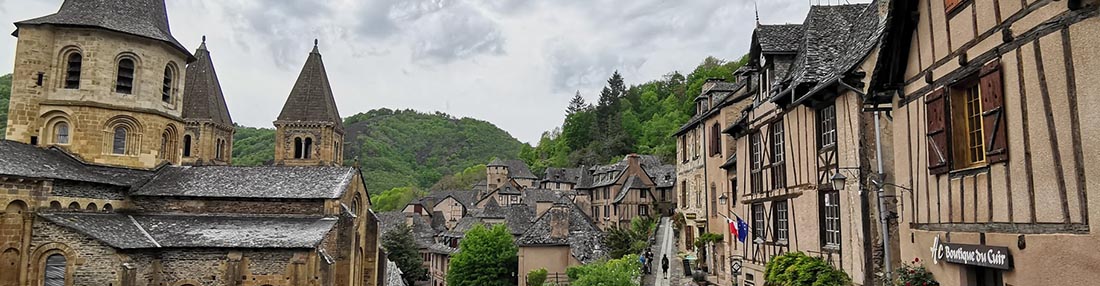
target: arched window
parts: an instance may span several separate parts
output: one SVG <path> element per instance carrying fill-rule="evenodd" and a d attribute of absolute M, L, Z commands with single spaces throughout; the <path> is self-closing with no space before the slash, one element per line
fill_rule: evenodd
<path fill-rule="evenodd" d="M 59 144 L 68 144 L 70 140 L 69 139 L 69 126 L 67 122 L 59 122 L 54 125 L 54 133 L 55 137 L 54 143 Z"/>
<path fill-rule="evenodd" d="M 306 160 L 311 158 L 312 148 L 312 139 L 310 138 L 306 138 L 304 142 L 304 152 L 303 156 Z"/>
<path fill-rule="evenodd" d="M 127 131 L 125 127 L 119 126 L 115 127 L 113 135 L 112 152 L 114 154 L 126 154 L 126 143 Z"/>
<path fill-rule="evenodd" d="M 50 204 L 50 209 L 58 210 L 61 209 L 61 204 L 57 201 L 52 201 Z"/>
<path fill-rule="evenodd" d="M 175 73 L 170 63 L 169 65 L 165 67 L 164 74 L 163 84 L 162 89 L 162 101 L 166 103 L 171 103 L 173 94 L 173 85 Z"/>
<path fill-rule="evenodd" d="M 91 211 L 97 211 L 98 209 L 96 204 L 94 203 L 90 203 L 86 206 L 86 210 Z"/>
<path fill-rule="evenodd" d="M 107 211 L 108 212 L 113 211 L 113 206 L 109 203 L 106 204 L 105 203 L 102 209 L 103 211 Z"/>
<path fill-rule="evenodd" d="M 190 134 L 184 136 L 183 143 L 183 157 L 190 157 L 191 155 L 191 150 L 192 138 Z"/>
<path fill-rule="evenodd" d="M 168 133 L 162 133 L 161 147 L 158 156 L 160 159 L 164 159 L 168 157 L 167 155 L 168 149 Z"/>
<path fill-rule="evenodd" d="M 132 94 L 133 90 L 135 67 L 134 59 L 124 58 L 118 61 L 118 66 L 115 93 Z"/>
<path fill-rule="evenodd" d="M 302 157 L 303 152 L 302 147 L 303 149 L 303 143 L 301 138 L 295 138 L 294 141 L 294 158 L 297 159 L 301 159 Z"/>
<path fill-rule="evenodd" d="M 45 262 L 45 265 L 43 281 L 43 286 L 62 286 L 66 285 L 66 258 L 61 254 L 53 254 L 48 256 Z"/>
<path fill-rule="evenodd" d="M 79 89 L 80 77 L 81 73 L 82 57 L 81 53 L 74 52 L 69 54 L 67 60 L 67 64 L 65 76 L 64 88 L 69 89 Z"/>
<path fill-rule="evenodd" d="M 221 160 L 223 159 L 223 150 L 225 140 L 223 139 L 217 139 L 216 142 L 216 148 L 215 153 L 216 151 L 215 157 L 216 159 Z"/>

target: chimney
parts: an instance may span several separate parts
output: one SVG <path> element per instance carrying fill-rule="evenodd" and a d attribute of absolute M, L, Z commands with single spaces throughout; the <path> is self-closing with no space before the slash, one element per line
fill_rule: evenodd
<path fill-rule="evenodd" d="M 555 204 L 549 211 L 551 228 L 550 233 L 550 238 L 555 239 L 564 239 L 568 237 L 570 232 L 570 216 L 568 207 L 563 204 Z"/>
<path fill-rule="evenodd" d="M 627 165 L 630 166 L 635 166 L 639 165 L 639 161 L 640 157 L 639 155 L 635 153 L 631 153 L 626 156 Z"/>
<path fill-rule="evenodd" d="M 701 88 L 701 92 L 704 94 L 708 93 L 711 89 L 715 87 L 719 82 L 723 82 L 724 80 L 720 78 L 708 78 L 704 83 L 702 87 Z"/>
<path fill-rule="evenodd" d="M 541 216 L 548 210 L 553 206 L 553 202 L 549 201 L 537 201 L 536 204 L 536 217 Z"/>

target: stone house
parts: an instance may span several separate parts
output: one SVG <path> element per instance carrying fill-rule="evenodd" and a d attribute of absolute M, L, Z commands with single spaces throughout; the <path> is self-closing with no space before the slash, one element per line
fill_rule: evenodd
<path fill-rule="evenodd" d="M 546 169 L 544 177 L 539 182 L 539 188 L 548 190 L 569 191 L 573 190 L 579 181 L 584 171 L 584 167 L 576 168 L 564 168 L 550 167 Z"/>
<path fill-rule="evenodd" d="M 525 233 L 515 241 L 519 247 L 519 269 L 518 273 L 522 275 L 518 285 L 527 286 L 526 276 L 533 270 L 546 269 L 548 273 L 547 283 L 569 282 L 565 274 L 568 267 L 594 262 L 606 255 L 606 249 L 602 246 L 603 234 L 593 220 L 584 213 L 582 209 L 571 203 L 555 203 L 542 213 L 535 220 Z"/>
<path fill-rule="evenodd" d="M 623 224 L 628 225 L 634 217 L 658 217 L 662 215 L 660 207 L 667 207 L 674 204 L 672 191 L 675 180 L 672 166 L 662 164 L 658 158 L 648 155 L 629 154 L 620 162 L 610 165 L 593 167 L 590 172 L 592 183 L 576 187 L 579 194 L 575 197 L 578 205 L 589 206 L 588 213 L 603 230 Z"/>
<path fill-rule="evenodd" d="M 1095 95 L 1100 79 L 1099 63 L 1100 2 L 1094 1 L 891 1 L 890 15 L 893 20 L 882 47 L 896 51 L 882 56 L 871 78 L 868 100 L 892 108 L 894 123 L 892 133 L 895 176 L 886 180 L 901 187 L 895 192 L 899 197 L 900 251 L 903 262 L 919 258 L 942 285 L 1061 285 L 1094 284 L 1100 256 L 1089 250 L 1100 242 L 1097 217 L 1100 170 L 1097 141 L 1096 108 L 1100 103 Z M 966 261 L 943 255 L 948 251 L 977 251 L 993 254 L 988 261 Z"/>
<path fill-rule="evenodd" d="M 318 48 L 314 47 L 276 125 L 283 144 L 276 144 L 276 154 L 295 154 L 276 161 L 283 166 L 227 167 L 232 146 L 232 125 L 205 41 L 193 56 L 172 37 L 163 0 L 114 1 L 66 0 L 55 14 L 16 23 L 18 40 L 7 139 L 0 142 L 0 205 L 5 206 L 0 223 L 0 285 L 380 285 L 387 260 L 378 247 L 377 222 L 358 168 L 340 166 L 340 121 Z M 319 111 L 303 113 L 299 109 Z"/>
<path fill-rule="evenodd" d="M 485 192 L 490 192 L 508 185 L 510 181 L 514 181 L 515 189 L 532 188 L 537 187 L 537 181 L 540 179 L 532 173 L 525 162 L 518 160 L 507 160 L 495 159 L 486 165 L 487 169 L 487 184 Z"/>

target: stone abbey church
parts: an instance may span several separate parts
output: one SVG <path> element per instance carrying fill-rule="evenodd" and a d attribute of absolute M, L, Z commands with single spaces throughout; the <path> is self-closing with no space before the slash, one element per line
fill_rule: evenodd
<path fill-rule="evenodd" d="M 250 285 L 381 285 L 387 262 L 379 246 L 376 220 L 358 168 L 341 166 L 343 129 L 319 50 L 314 46 L 275 124 L 277 131 L 274 162 L 268 167 L 230 167 L 234 129 L 205 39 L 193 54 L 171 35 L 164 0 L 66 0 L 56 13 L 15 23 L 17 43 L 6 139 L 0 141 L 0 259 L 0 286 L 146 285 L 153 286 Z"/>

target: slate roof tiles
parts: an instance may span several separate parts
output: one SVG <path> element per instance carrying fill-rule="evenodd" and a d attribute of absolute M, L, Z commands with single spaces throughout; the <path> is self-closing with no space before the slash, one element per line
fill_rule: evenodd
<path fill-rule="evenodd" d="M 322 122 L 335 124 L 337 130 L 342 130 L 343 126 L 333 95 L 332 89 L 319 51 L 316 44 L 308 57 L 278 117 L 276 122 Z"/>
<path fill-rule="evenodd" d="M 196 61 L 187 65 L 185 90 L 183 94 L 183 105 L 182 116 L 189 120 L 208 120 L 227 127 L 233 126 L 233 122 L 227 107 L 223 92 L 211 59 L 209 50 L 207 50 L 205 40 L 195 52 Z"/>
<path fill-rule="evenodd" d="M 45 149 L 27 144 L 6 140 L 0 140 L 0 175 L 5 175 L 32 178 L 55 179 L 88 182 L 119 186 L 129 186 L 141 183 L 152 176 L 153 172 L 132 169 L 90 165 L 84 164 L 60 149 L 52 148 Z"/>
<path fill-rule="evenodd" d="M 327 199 L 338 198 L 345 191 L 355 175 L 356 169 L 351 167 L 307 166 L 267 166 L 247 167 L 225 166 L 173 166 L 163 168 L 147 183 L 136 189 L 132 194 L 140 196 L 218 197 L 225 198 L 270 198 L 293 199 Z"/>
<path fill-rule="evenodd" d="M 56 13 L 14 23 L 17 27 L 28 25 L 52 25 L 82 27 L 94 27 L 128 34 L 165 42 L 182 53 L 187 55 L 189 61 L 193 58 L 186 48 L 175 39 L 171 33 L 164 0 L 130 0 L 126 1 L 108 0 L 65 0 Z M 19 30 L 12 34 L 17 35 Z"/>
<path fill-rule="evenodd" d="M 246 217 L 187 215 L 144 215 L 69 213 L 40 213 L 39 216 L 51 222 L 77 231 L 118 249 L 164 248 L 315 248 L 335 224 L 337 219 L 329 218 L 297 217 Z"/>

